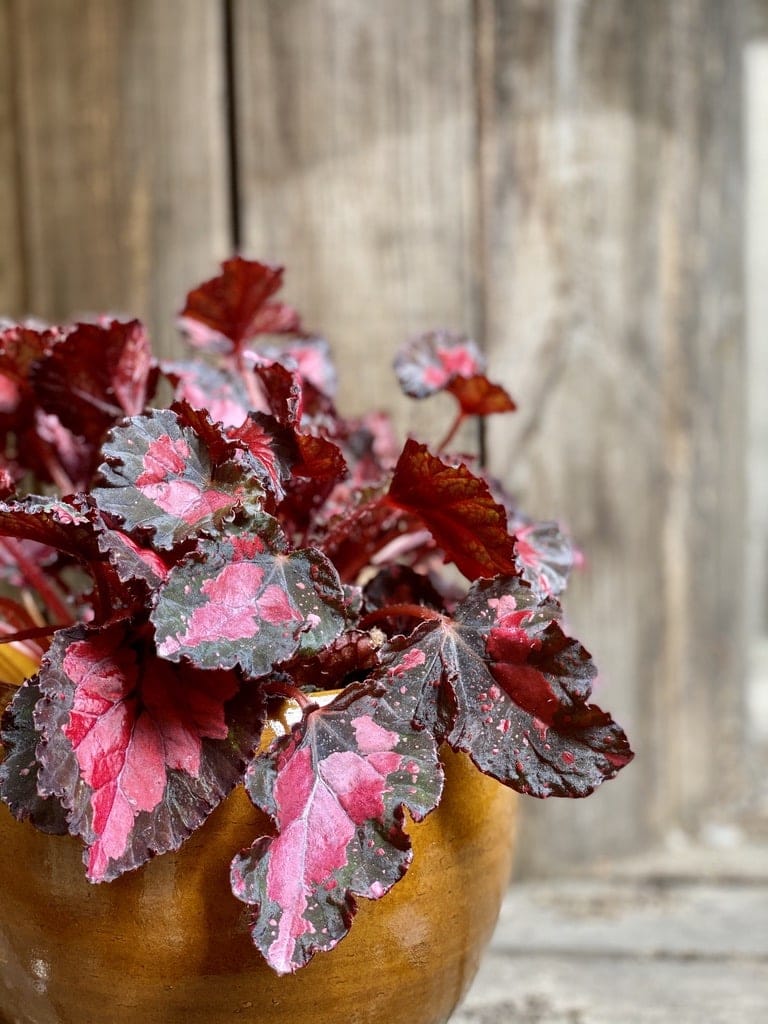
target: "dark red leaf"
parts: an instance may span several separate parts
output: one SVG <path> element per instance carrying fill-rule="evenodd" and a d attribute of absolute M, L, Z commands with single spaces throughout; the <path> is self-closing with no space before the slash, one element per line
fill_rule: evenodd
<path fill-rule="evenodd" d="M 372 676 L 413 704 L 415 724 L 433 731 L 455 749 L 467 752 L 480 770 L 522 792 L 539 797 L 556 796 L 583 797 L 590 793 L 602 782 L 613 777 L 633 756 L 624 733 L 603 710 L 587 703 L 596 671 L 589 655 L 578 642 L 565 636 L 557 622 L 561 610 L 555 602 L 540 601 L 531 589 L 516 577 L 475 583 L 454 617 L 423 622 L 408 638 L 396 637 L 381 650 L 382 667 Z"/>
<path fill-rule="evenodd" d="M 158 372 L 143 325 L 137 319 L 126 323 L 113 320 L 100 323 L 80 323 L 35 367 L 33 376 L 34 388 L 40 405 L 49 413 L 55 414 L 64 427 L 94 443 L 99 443 L 107 430 L 120 418 L 140 414 L 154 393 Z"/>
<path fill-rule="evenodd" d="M 213 351 L 239 351 L 248 341 L 261 334 L 290 333 L 300 330 L 299 315 L 290 307 L 270 299 L 282 286 L 283 269 L 255 261 L 250 261 L 238 256 L 225 261 L 220 275 L 204 283 L 188 294 L 186 304 L 181 313 L 182 323 L 192 344 Z"/>
<path fill-rule="evenodd" d="M 303 398 L 300 378 L 297 373 L 278 362 L 259 357 L 254 366 L 254 373 L 261 386 L 268 411 L 282 424 L 298 428 L 303 412 Z"/>
<path fill-rule="evenodd" d="M 249 457 L 248 464 L 262 480 L 266 489 L 278 503 L 283 500 L 286 494 L 286 483 L 291 477 L 294 467 L 300 458 L 296 435 L 292 429 L 281 424 L 272 416 L 261 413 L 251 413 L 239 427 L 231 428 L 227 431 L 227 437 L 241 444 Z"/>
<path fill-rule="evenodd" d="M 409 439 L 397 464 L 388 495 L 391 504 L 418 517 L 430 531 L 449 562 L 453 561 L 468 579 L 517 572 L 513 555 L 513 539 L 507 529 L 506 511 L 494 501 L 486 482 L 472 473 L 464 463 L 454 467 L 431 453 L 426 446 Z"/>
<path fill-rule="evenodd" d="M 444 610 L 444 601 L 442 596 L 428 576 L 416 572 L 407 566 L 398 564 L 387 565 L 374 576 L 365 586 L 363 593 L 365 613 L 373 612 L 392 606 L 421 606 L 439 611 Z M 413 616 L 406 616 L 391 615 L 376 624 L 391 633 L 409 633 L 414 625 Z"/>
<path fill-rule="evenodd" d="M 231 723 L 228 708 L 239 688 L 236 675 L 222 671 L 202 672 L 161 661 L 138 631 L 122 624 L 99 630 L 78 627 L 58 633 L 39 673 L 41 697 L 34 712 L 39 738 L 37 753 L 41 765 L 38 788 L 42 796 L 54 796 L 67 808 L 69 831 L 86 841 L 88 877 L 93 881 L 108 881 L 146 861 L 151 855 L 177 848 L 234 786 L 259 735 L 261 714 L 251 697 L 249 713 L 239 715 L 236 729 Z"/>
<path fill-rule="evenodd" d="M 437 805 L 442 791 L 442 773 L 433 736 L 413 728 L 386 696 L 374 697 L 364 687 L 351 688 L 326 708 L 309 711 L 303 722 L 266 755 L 252 761 L 245 780 L 252 800 L 274 819 L 278 835 L 259 838 L 252 847 L 234 859 L 230 873 L 234 895 L 256 908 L 251 933 L 255 944 L 278 974 L 292 973 L 308 962 L 316 952 L 333 948 L 346 935 L 356 909 L 356 897 L 380 898 L 403 876 L 411 860 L 410 840 L 403 829 L 405 807 L 419 821 Z"/>
<path fill-rule="evenodd" d="M 273 666 L 298 654 L 311 657 L 337 637 L 344 625 L 344 595 L 332 564 L 316 549 L 286 551 L 274 523 L 272 535 L 240 533 L 200 542 L 189 558 L 172 570 L 159 595 L 152 615 L 160 655 L 176 661 L 184 656 L 202 668 L 240 666 L 249 676 L 258 677 L 270 672 Z"/>
<path fill-rule="evenodd" d="M 334 563 L 343 581 L 355 582 L 360 572 L 370 564 L 377 551 L 403 535 L 412 523 L 402 510 L 393 506 L 379 488 L 366 491 L 349 494 L 346 512 L 341 511 L 327 523 L 320 520 L 316 523 L 318 533 L 312 539 Z"/>
<path fill-rule="evenodd" d="M 294 475 L 309 478 L 317 484 L 332 484 L 343 478 L 347 473 L 347 465 L 341 450 L 332 442 L 326 438 L 304 433 L 296 433 L 296 439 L 300 456 L 300 460 L 294 468 Z"/>
<path fill-rule="evenodd" d="M 0 436 L 4 443 L 4 458 L 13 478 L 20 479 L 30 470 L 41 483 L 53 482 L 63 494 L 85 486 L 93 471 L 94 449 L 64 427 L 56 416 L 45 412 L 39 405 L 33 382 L 35 367 L 50 354 L 66 335 L 60 329 L 36 328 L 20 325 L 13 325 L 0 332 Z"/>
<path fill-rule="evenodd" d="M 292 684 L 306 691 L 341 689 L 355 678 L 360 678 L 378 665 L 378 654 L 370 633 L 349 628 L 312 658 L 301 657 L 282 665 L 282 671 L 290 679 Z"/>
<path fill-rule="evenodd" d="M 445 389 L 458 400 L 462 413 L 466 416 L 483 416 L 514 411 L 517 406 L 504 388 L 491 382 L 483 375 L 475 375 L 471 377 L 455 376 Z"/>
<path fill-rule="evenodd" d="M 18 429 L 19 420 L 33 415 L 34 407 L 31 375 L 34 365 L 50 353 L 63 336 L 58 328 L 35 329 L 21 324 L 15 324 L 0 331 L 0 424 Z"/>

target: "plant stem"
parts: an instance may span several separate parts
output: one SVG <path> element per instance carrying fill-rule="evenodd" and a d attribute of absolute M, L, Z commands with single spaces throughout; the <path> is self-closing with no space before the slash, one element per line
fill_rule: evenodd
<path fill-rule="evenodd" d="M 27 583 L 36 590 L 48 609 L 60 618 L 66 620 L 67 624 L 71 624 L 73 619 L 70 609 L 51 581 L 39 567 L 25 555 L 19 541 L 14 538 L 0 537 L 0 545 L 12 558 Z"/>
<path fill-rule="evenodd" d="M 52 624 L 39 627 L 32 627 L 4 635 L 0 634 L 0 645 L 9 643 L 18 642 L 45 637 L 50 635 L 59 630 L 67 627 L 71 623 L 65 623 L 61 624 Z"/>
<path fill-rule="evenodd" d="M 35 446 L 38 455 L 48 471 L 54 483 L 63 496 L 75 492 L 76 487 L 63 466 L 60 459 L 52 446 L 44 442 L 39 438 L 35 438 Z"/>
<path fill-rule="evenodd" d="M 242 352 L 238 350 L 235 357 L 235 364 L 237 372 L 242 380 L 246 390 L 251 408 L 251 412 L 263 407 L 262 397 L 258 390 L 252 369 L 247 368 Z"/>
<path fill-rule="evenodd" d="M 389 605 L 371 612 L 364 616 L 360 622 L 360 628 L 367 629 L 378 623 L 394 617 L 405 616 L 418 618 L 423 621 L 443 619 L 441 613 L 429 607 L 412 603 Z"/>
<path fill-rule="evenodd" d="M 294 700 L 299 706 L 303 712 L 309 705 L 313 703 L 310 696 L 306 694 L 298 688 L 286 682 L 282 682 L 276 681 L 266 686 L 263 692 L 269 696 L 281 697 L 287 700 Z"/>
<path fill-rule="evenodd" d="M 437 448 L 437 452 L 440 453 L 444 451 L 447 446 L 452 440 L 465 419 L 467 415 L 462 411 L 460 409 L 457 415 L 447 433 Z"/>

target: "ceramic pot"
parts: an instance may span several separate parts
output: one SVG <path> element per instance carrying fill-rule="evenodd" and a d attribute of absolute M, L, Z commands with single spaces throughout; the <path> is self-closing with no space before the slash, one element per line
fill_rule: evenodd
<path fill-rule="evenodd" d="M 234 791 L 178 853 L 163 856 L 112 883 L 95 886 L 85 881 L 80 843 L 69 837 L 50 837 L 14 820 L 5 806 L 0 806 L 0 1023 L 7 1024 L 302 1024 L 390 1024 L 401 1019 L 413 1024 L 445 1023 L 467 989 L 495 923 L 511 865 L 514 794 L 480 774 L 464 756 L 445 751 L 446 791 L 440 807 L 419 825 L 410 824 L 415 859 L 405 878 L 378 902 L 362 900 L 350 934 L 330 953 L 320 955 L 294 976 L 276 977 L 253 948 L 247 933 L 247 909 L 230 895 L 228 873 L 231 856 L 268 828 L 241 788 Z"/>

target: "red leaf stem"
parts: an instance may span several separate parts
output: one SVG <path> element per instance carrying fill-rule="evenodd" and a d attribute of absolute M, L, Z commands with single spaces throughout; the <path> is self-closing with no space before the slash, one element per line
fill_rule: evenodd
<path fill-rule="evenodd" d="M 21 642 L 27 640 L 39 638 L 51 635 L 61 629 L 67 628 L 71 623 L 67 623 L 53 624 L 29 628 L 4 635 L 0 635 L 0 645 L 15 642 Z"/>
<path fill-rule="evenodd" d="M 364 616 L 359 623 L 361 629 L 368 629 L 377 623 L 401 616 L 407 616 L 417 618 L 422 621 L 443 619 L 441 613 L 427 606 L 409 603 L 392 604 L 372 611 Z"/>
<path fill-rule="evenodd" d="M 257 386 L 253 369 L 246 364 L 242 350 L 238 348 L 235 358 L 235 364 L 237 373 L 244 385 L 247 395 L 250 407 L 250 411 L 257 411 L 262 410 L 264 406 L 264 402 Z"/>
<path fill-rule="evenodd" d="M 52 448 L 38 437 L 34 436 L 31 440 L 37 456 L 40 460 L 49 474 L 51 479 L 62 495 L 72 494 L 78 489 Z"/>
<path fill-rule="evenodd" d="M 295 701 L 299 706 L 302 711 L 314 703 L 310 697 L 297 687 L 285 682 L 276 680 L 263 687 L 263 693 L 267 696 L 272 696 Z"/>
<path fill-rule="evenodd" d="M 460 408 L 456 416 L 448 431 L 436 449 L 438 453 L 443 453 L 450 443 L 467 417 Z"/>
<path fill-rule="evenodd" d="M 70 609 L 48 576 L 33 562 L 26 556 L 20 543 L 12 537 L 0 537 L 0 545 L 13 560 L 27 583 L 36 590 L 48 609 L 69 624 L 74 621 Z"/>

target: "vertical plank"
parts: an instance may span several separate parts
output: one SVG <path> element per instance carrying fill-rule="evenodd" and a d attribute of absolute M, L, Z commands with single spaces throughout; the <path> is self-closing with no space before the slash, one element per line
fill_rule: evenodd
<path fill-rule="evenodd" d="M 215 268 L 215 261 L 229 254 L 230 246 L 224 93 L 225 85 L 222 11 L 219 3 L 200 0 L 10 0 L 13 14 L 11 44 L 16 56 L 20 159 L 24 185 L 22 217 L 28 257 L 27 301 L 31 312 L 56 320 L 84 310 L 111 309 L 140 315 L 148 321 L 163 352 L 172 352 L 176 343 L 172 319 L 188 287 Z"/>
<path fill-rule="evenodd" d="M 599 0 L 480 0 L 485 155 L 484 170 L 487 241 L 487 340 L 496 376 L 513 377 L 522 412 L 512 431 L 490 428 L 492 464 L 497 473 L 515 479 L 519 493 L 539 516 L 562 515 L 586 552 L 587 565 L 566 601 L 573 627 L 597 656 L 604 672 L 595 696 L 626 724 L 638 750 L 637 764 L 582 806 L 554 803 L 529 809 L 524 865 L 550 871 L 565 860 L 627 851 L 681 822 L 694 827 L 726 808 L 743 781 L 744 358 L 741 316 L 741 6 L 706 0 L 648 0 L 641 5 Z"/>
<path fill-rule="evenodd" d="M 19 218 L 20 196 L 19 168 L 16 158 L 16 136 L 15 71 L 10 31 L 10 0 L 0 0 L 0 39 L 6 58 L 0 64 L 0 316 L 17 316 L 24 306 L 23 277 L 23 251 Z"/>
<path fill-rule="evenodd" d="M 747 718 L 750 738 L 755 747 L 753 772 L 757 785 L 757 804 L 764 821 L 768 821 L 768 677 L 768 402 L 764 399 L 768 391 L 768 3 L 762 3 L 762 22 L 755 25 L 755 37 L 746 51 L 744 91 L 746 181 L 745 198 L 746 244 L 746 323 L 749 426 L 748 465 L 749 558 L 746 582 L 750 598 L 748 625 L 750 632 L 749 698 Z"/>
<path fill-rule="evenodd" d="M 244 246 L 249 253 L 287 264 L 287 291 L 311 324 L 329 335 L 342 369 L 341 407 L 353 413 L 384 402 L 404 426 L 442 430 L 434 405 L 418 407 L 396 393 L 390 365 L 396 348 L 409 334 L 440 325 L 473 332 L 476 326 L 474 237 L 476 189 L 472 0 L 444 0 L 438 6 L 393 0 L 385 4 L 364 4 L 343 0 L 234 0 L 239 164 Z"/>
<path fill-rule="evenodd" d="M 753 596 L 751 627 L 764 634 L 768 634 L 768 405 L 764 398 L 768 389 L 768 223 L 768 3 L 763 33 L 750 44 L 745 55 L 744 111 L 746 136 L 745 147 L 747 177 L 745 193 L 746 219 L 746 272 L 747 292 L 746 313 L 750 425 L 749 477 L 750 539 L 750 592 Z"/>

